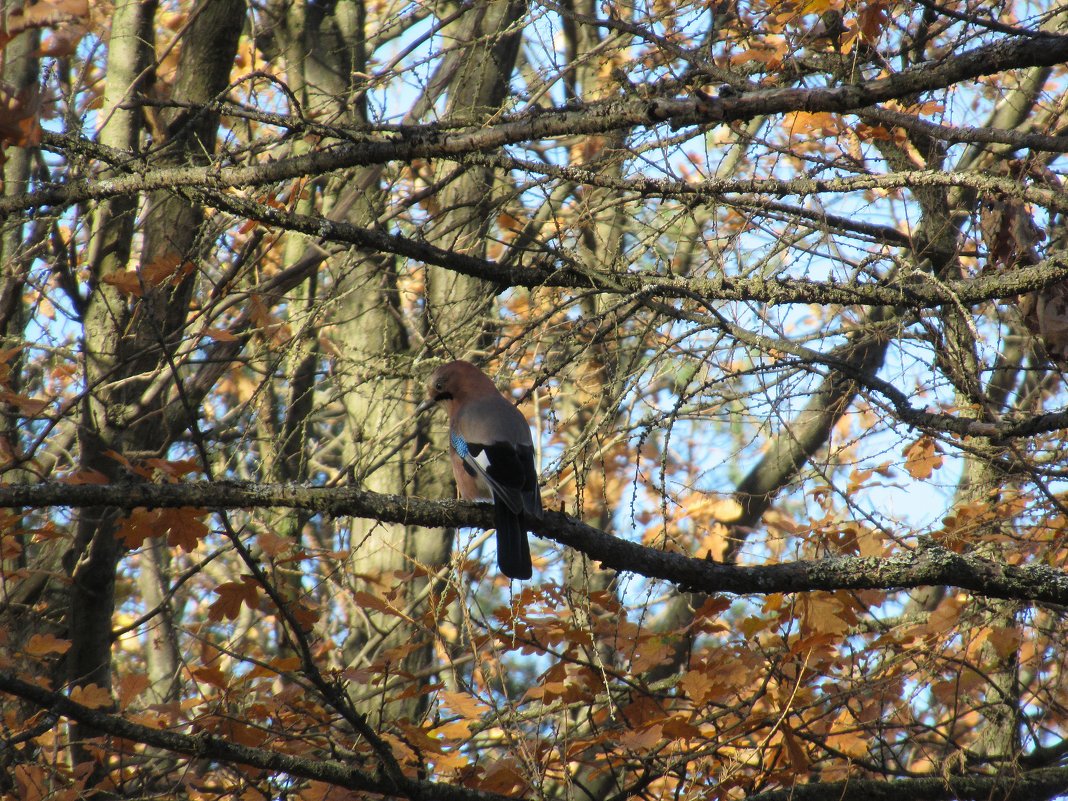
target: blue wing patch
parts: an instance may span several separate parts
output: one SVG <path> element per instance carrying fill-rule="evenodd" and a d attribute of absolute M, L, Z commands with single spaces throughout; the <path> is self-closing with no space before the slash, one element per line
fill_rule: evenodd
<path fill-rule="evenodd" d="M 469 454 L 469 450 L 466 442 L 457 432 L 450 432 L 450 439 L 452 447 L 460 457 L 462 459 L 466 460 Z"/>

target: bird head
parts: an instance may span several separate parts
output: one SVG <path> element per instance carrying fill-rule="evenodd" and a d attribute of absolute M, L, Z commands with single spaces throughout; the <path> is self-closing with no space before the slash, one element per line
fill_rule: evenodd
<path fill-rule="evenodd" d="M 427 381 L 426 400 L 419 408 L 424 409 L 435 403 L 444 403 L 449 411 L 469 399 L 497 393 L 496 385 L 477 367 L 468 361 L 458 360 L 438 366 Z"/>

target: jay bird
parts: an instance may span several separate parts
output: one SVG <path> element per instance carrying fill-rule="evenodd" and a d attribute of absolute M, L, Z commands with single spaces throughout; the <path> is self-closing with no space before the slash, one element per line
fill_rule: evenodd
<path fill-rule="evenodd" d="M 449 416 L 452 468 L 460 496 L 467 500 L 487 499 L 493 501 L 499 569 L 510 579 L 529 579 L 533 573 L 524 515 L 536 519 L 542 518 L 542 507 L 534 459 L 533 441 L 525 417 L 498 390 L 490 378 L 468 361 L 456 360 L 438 367 L 430 377 L 427 388 L 427 405 L 437 402 L 444 404 Z"/>

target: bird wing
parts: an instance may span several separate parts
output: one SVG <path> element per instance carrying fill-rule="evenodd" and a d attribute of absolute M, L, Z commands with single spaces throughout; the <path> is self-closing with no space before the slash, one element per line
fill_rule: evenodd
<path fill-rule="evenodd" d="M 451 420 L 450 434 L 463 442 L 462 451 L 455 440 L 453 445 L 468 474 L 481 480 L 515 514 L 525 512 L 528 516 L 539 519 L 543 516 L 534 457 L 535 453 L 529 425 L 518 409 L 496 391 L 493 395 L 468 401 L 459 409 Z"/>
<path fill-rule="evenodd" d="M 538 519 L 543 519 L 543 510 L 537 473 L 535 465 L 533 448 L 520 447 L 519 453 L 524 479 L 522 491 L 522 499 L 528 516 Z"/>
<path fill-rule="evenodd" d="M 523 512 L 525 505 L 522 490 L 522 467 L 519 456 L 514 446 L 509 443 L 495 443 L 491 444 L 469 443 L 458 432 L 452 431 L 450 437 L 452 446 L 470 474 L 481 478 L 490 488 L 494 496 L 506 505 L 514 514 L 519 515 Z"/>

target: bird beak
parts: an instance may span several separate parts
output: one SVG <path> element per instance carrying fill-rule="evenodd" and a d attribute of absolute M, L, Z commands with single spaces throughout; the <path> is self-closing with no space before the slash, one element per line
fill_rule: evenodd
<path fill-rule="evenodd" d="M 428 410 L 434 408 L 435 402 L 431 399 L 426 399 L 417 406 L 415 412 L 416 415 L 420 415 L 424 413 Z"/>

